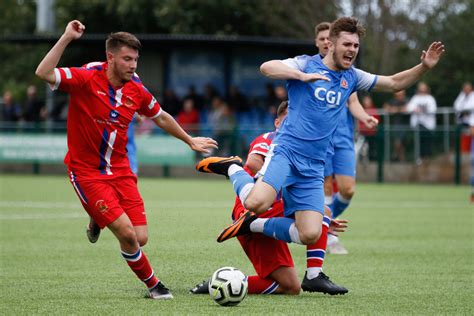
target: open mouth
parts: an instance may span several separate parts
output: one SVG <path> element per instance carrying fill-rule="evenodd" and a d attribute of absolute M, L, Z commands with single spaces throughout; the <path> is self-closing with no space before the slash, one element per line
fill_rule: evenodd
<path fill-rule="evenodd" d="M 345 55 L 344 54 L 343 59 L 344 61 L 348 63 L 351 63 L 354 57 L 355 56 Z"/>

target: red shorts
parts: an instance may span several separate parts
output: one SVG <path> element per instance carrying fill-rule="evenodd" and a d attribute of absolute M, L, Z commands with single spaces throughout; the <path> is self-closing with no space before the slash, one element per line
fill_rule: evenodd
<path fill-rule="evenodd" d="M 103 180 L 83 180 L 77 179 L 76 175 L 70 171 L 70 181 L 78 196 L 84 208 L 87 212 L 102 229 L 114 221 L 125 212 L 134 226 L 139 226 L 147 224 L 146 216 L 143 201 L 138 191 L 137 184 L 137 178 L 135 175 L 123 176 L 111 179 Z"/>
<path fill-rule="evenodd" d="M 259 233 L 251 234 L 237 237 L 242 247 L 255 269 L 259 277 L 266 278 L 274 271 L 281 267 L 295 267 L 287 244 L 288 243 L 271 238 Z M 275 203 L 272 210 L 266 212 L 258 217 L 277 217 L 274 215 L 281 214 L 283 216 L 283 203 Z M 238 218 L 245 210 L 238 198 L 237 197 L 233 211 L 233 218 Z"/>

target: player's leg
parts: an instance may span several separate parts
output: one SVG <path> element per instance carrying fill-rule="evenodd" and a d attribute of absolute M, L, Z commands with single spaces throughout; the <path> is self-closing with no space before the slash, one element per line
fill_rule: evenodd
<path fill-rule="evenodd" d="M 307 247 L 307 269 L 301 286 L 304 291 L 313 292 L 320 292 L 333 295 L 338 294 L 344 294 L 349 291 L 345 288 L 335 284 L 323 273 L 322 269 L 324 261 L 327 244 L 328 230 L 330 223 L 331 210 L 326 206 L 321 232 L 321 236 L 315 244 L 309 245 Z"/>
<path fill-rule="evenodd" d="M 85 210 L 89 208 L 88 202 L 88 198 L 86 195 L 82 186 L 84 183 L 78 181 L 76 176 L 74 172 L 69 171 L 69 179 L 79 199 Z M 94 220 L 91 215 L 89 217 L 89 223 L 86 228 L 86 235 L 88 239 L 91 243 L 96 243 L 100 235 L 101 228 Z"/>
<path fill-rule="evenodd" d="M 121 177 L 114 181 L 114 186 L 120 198 L 120 204 L 129 218 L 134 228 L 139 245 L 142 247 L 146 245 L 148 241 L 148 229 L 145 209 L 143 201 L 137 187 L 138 178 L 134 175 L 129 176 Z"/>
<path fill-rule="evenodd" d="M 257 213 L 261 213 L 265 211 L 271 206 L 275 199 L 280 189 L 276 190 L 266 183 L 259 181 L 255 183 L 254 178 L 249 175 L 242 167 L 241 160 L 239 157 L 230 157 L 226 158 L 214 157 L 210 157 L 200 161 L 195 168 L 201 172 L 214 173 L 224 175 L 229 177 L 235 192 L 246 208 Z M 271 162 L 273 154 L 271 150 L 265 161 L 262 171 L 264 172 Z"/>
<path fill-rule="evenodd" d="M 349 205 L 355 192 L 356 161 L 355 156 L 355 152 L 353 148 L 337 148 L 333 160 L 333 168 L 339 192 L 334 196 L 332 209 L 333 213 L 333 218 L 336 218 L 342 214 Z"/>
<path fill-rule="evenodd" d="M 334 148 L 330 151 L 328 151 L 325 162 L 324 169 L 324 189 L 325 205 L 327 205 L 332 211 L 333 205 L 333 192 L 334 194 L 333 185 L 333 180 L 334 170 L 333 168 Z"/>
<path fill-rule="evenodd" d="M 338 186 L 339 192 L 334 195 L 333 204 L 333 217 L 336 218 L 340 216 L 348 207 L 351 201 L 351 200 L 355 193 L 355 186 L 356 182 L 354 177 L 346 175 L 336 174 L 335 177 Z"/>
<path fill-rule="evenodd" d="M 144 252 L 141 248 L 138 241 L 134 226 L 126 214 L 122 213 L 118 218 L 107 226 L 117 238 L 119 242 L 122 256 L 126 261 L 130 268 L 136 275 L 148 288 L 150 297 L 156 299 L 169 299 L 174 298 L 170 292 L 156 276 Z"/>
<path fill-rule="evenodd" d="M 325 176 L 324 181 L 324 189 L 325 201 L 325 205 L 329 207 L 332 211 L 333 203 L 333 175 L 329 175 L 331 176 Z"/>
<path fill-rule="evenodd" d="M 146 225 L 140 225 L 138 226 L 134 226 L 135 234 L 136 232 L 138 242 L 141 247 L 145 246 L 147 244 L 148 240 L 148 226 Z"/>
<path fill-rule="evenodd" d="M 269 277 L 274 280 L 278 283 L 278 287 L 275 292 L 275 294 L 279 294 L 298 295 L 301 290 L 300 281 L 294 268 L 295 267 L 280 267 L 271 273 Z"/>

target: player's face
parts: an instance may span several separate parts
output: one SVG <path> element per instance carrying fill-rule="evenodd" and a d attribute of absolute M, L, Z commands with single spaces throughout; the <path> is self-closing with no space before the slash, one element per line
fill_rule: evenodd
<path fill-rule="evenodd" d="M 319 54 L 323 57 L 327 55 L 328 54 L 329 46 L 329 28 L 328 30 L 320 31 L 317 35 L 315 41 L 316 47 L 318 48 L 319 52 Z"/>
<path fill-rule="evenodd" d="M 331 52 L 336 67 L 340 70 L 345 70 L 350 68 L 353 64 L 357 56 L 359 49 L 359 36 L 355 33 L 341 32 L 336 39 L 335 42 L 331 42 L 330 47 L 330 54 Z"/>
<path fill-rule="evenodd" d="M 113 53 L 107 53 L 109 66 L 113 72 L 114 76 L 121 81 L 124 82 L 130 81 L 137 68 L 137 64 L 139 55 L 137 50 L 127 46 L 122 46 L 120 49 Z"/>

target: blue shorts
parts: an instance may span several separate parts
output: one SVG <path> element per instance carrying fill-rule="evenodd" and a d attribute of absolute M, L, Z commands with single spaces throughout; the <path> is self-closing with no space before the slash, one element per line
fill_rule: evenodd
<path fill-rule="evenodd" d="M 324 173 L 324 177 L 330 176 L 334 174 L 339 175 L 343 175 L 353 177 L 355 178 L 356 175 L 355 154 L 354 148 L 340 148 L 336 147 L 332 150 L 328 150 L 325 162 Z"/>
<path fill-rule="evenodd" d="M 324 162 L 320 160 L 312 159 L 298 154 L 288 149 L 278 145 L 272 145 L 269 153 L 266 158 L 265 163 L 260 173 L 263 173 L 263 181 L 270 185 L 279 193 L 281 189 L 284 203 L 284 215 L 288 217 L 293 216 L 296 211 L 310 210 L 319 212 L 324 215 Z"/>

